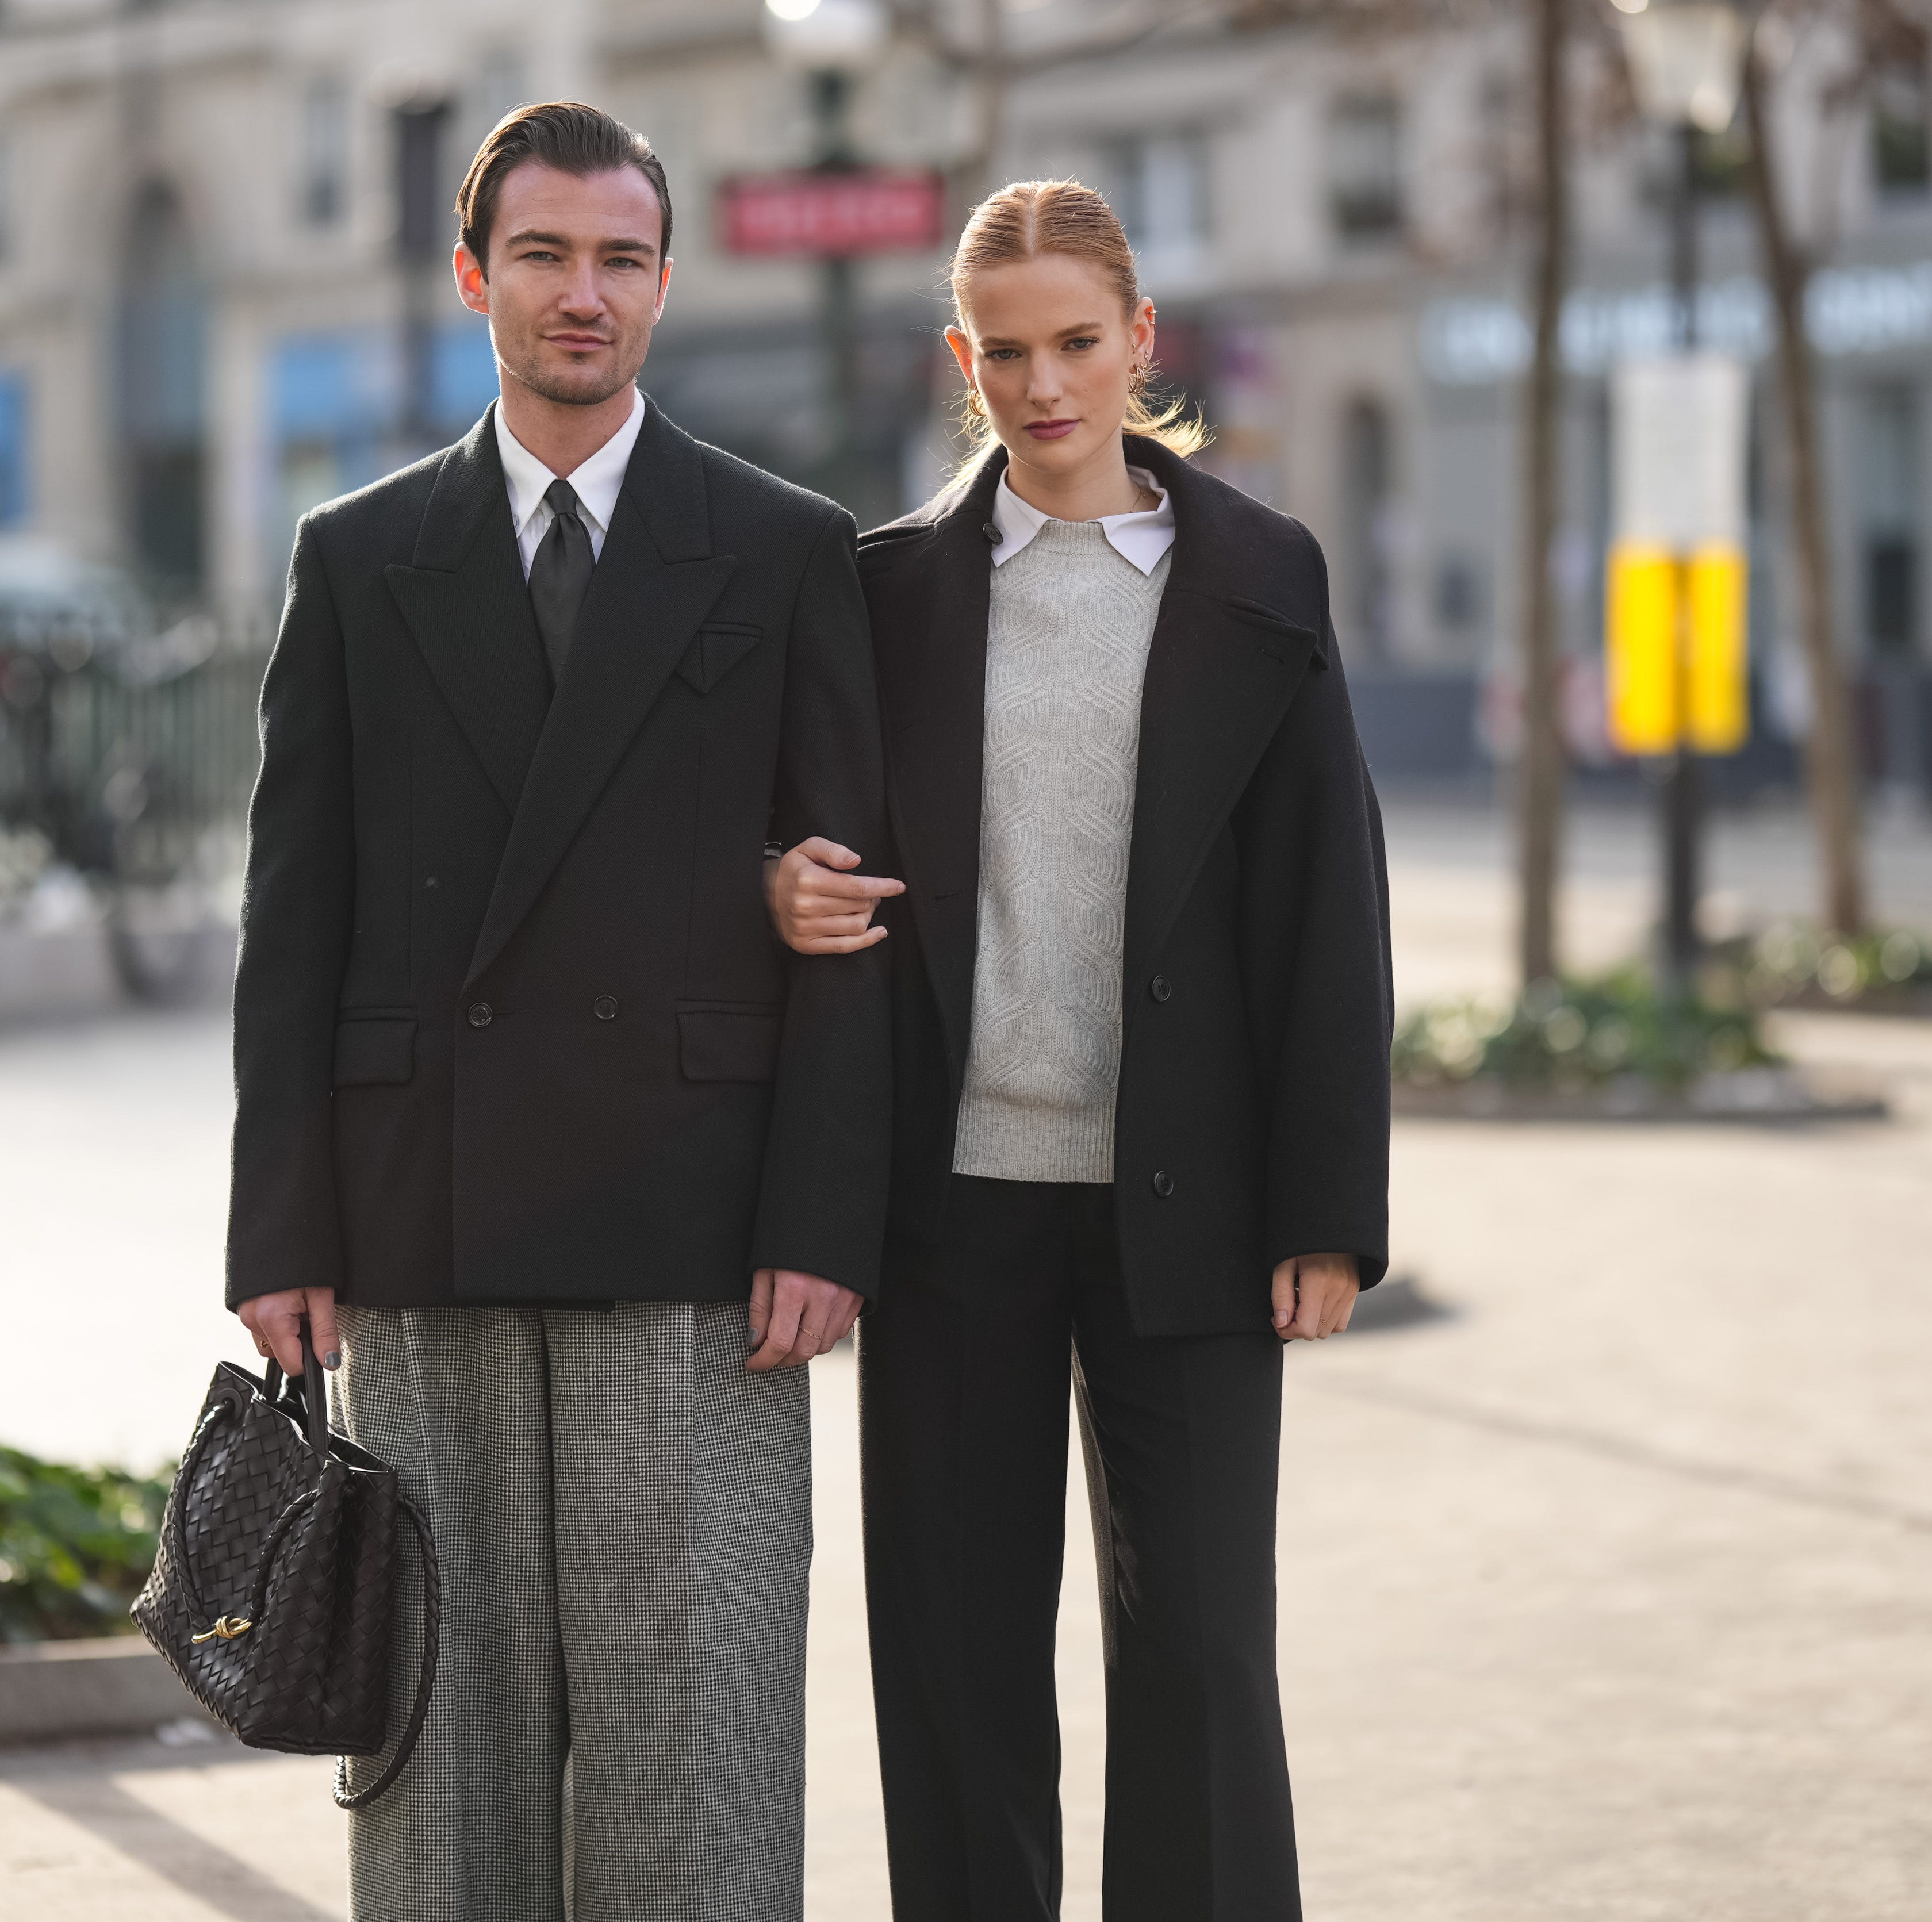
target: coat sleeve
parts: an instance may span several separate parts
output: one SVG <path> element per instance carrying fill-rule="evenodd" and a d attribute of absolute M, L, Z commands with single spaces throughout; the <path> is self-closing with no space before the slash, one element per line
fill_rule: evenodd
<path fill-rule="evenodd" d="M 1333 628 L 1327 628 L 1324 664 L 1312 668 L 1286 730 L 1270 750 L 1283 806 L 1276 820 L 1294 845 L 1286 865 L 1292 880 L 1281 956 L 1282 1037 L 1274 1069 L 1266 1159 L 1268 1254 L 1271 1264 L 1310 1252 L 1353 1253 L 1366 1288 L 1387 1273 L 1392 982 L 1386 859 L 1379 807 L 1356 730 Z"/>
<path fill-rule="evenodd" d="M 261 767 L 251 802 L 235 1003 L 236 1120 L 232 1152 L 226 1298 L 231 1308 L 256 1295 L 297 1287 L 341 1287 L 344 1263 L 333 1165 L 331 1072 L 336 1006 L 350 945 L 355 879 L 351 730 L 341 632 L 312 523 L 305 520 L 298 533 L 281 627 L 262 689 L 260 711 Z"/>
<path fill-rule="evenodd" d="M 890 967 L 882 945 L 848 955 L 787 957 L 789 990 L 753 1250 L 754 1267 L 800 1270 L 875 1296 L 883 1241 L 891 1143 Z M 856 532 L 850 517 L 840 510 L 821 529 L 802 581 L 788 643 L 784 707 L 774 811 L 774 832 L 788 845 L 812 834 L 823 834 L 858 852 L 868 864 L 883 858 L 887 846 L 880 725 L 868 622 L 856 565 Z"/>

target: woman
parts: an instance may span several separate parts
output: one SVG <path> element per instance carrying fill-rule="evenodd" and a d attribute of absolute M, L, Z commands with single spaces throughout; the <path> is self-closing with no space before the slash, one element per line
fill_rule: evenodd
<path fill-rule="evenodd" d="M 884 714 L 899 883 L 847 874 L 858 857 L 812 841 L 773 865 L 772 906 L 781 934 L 804 952 L 841 952 L 890 936 L 895 955 L 896 1155 L 886 1279 L 860 1337 L 868 1604 L 895 1910 L 898 1922 L 1041 1922 L 1058 1912 L 1060 1858 L 1053 1640 L 1061 1567 L 1070 1367 L 1079 1408 L 1101 1570 L 1108 1690 L 1104 1912 L 1112 1922 L 1274 1922 L 1300 1912 L 1276 1676 L 1274 1551 L 1282 1343 L 1346 1328 L 1357 1291 L 1384 1271 L 1390 1003 L 1384 871 L 1378 820 L 1330 625 L 1324 562 L 1307 532 L 1188 464 L 1199 434 L 1144 403 L 1155 323 L 1120 226 L 1099 195 L 1068 181 L 1006 187 L 976 209 L 957 249 L 951 343 L 988 436 L 984 457 L 934 502 L 860 544 Z"/>

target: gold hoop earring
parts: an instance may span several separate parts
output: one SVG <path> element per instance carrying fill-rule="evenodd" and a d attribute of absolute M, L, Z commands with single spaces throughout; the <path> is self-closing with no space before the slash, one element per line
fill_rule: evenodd
<path fill-rule="evenodd" d="M 976 386 L 969 386 L 966 401 L 967 409 L 971 415 L 981 418 L 986 418 L 986 412 L 982 396 Z"/>
<path fill-rule="evenodd" d="M 1148 387 L 1150 373 L 1150 361 L 1143 359 L 1136 361 L 1129 373 L 1128 389 L 1130 396 L 1137 400 L 1144 397 Z"/>

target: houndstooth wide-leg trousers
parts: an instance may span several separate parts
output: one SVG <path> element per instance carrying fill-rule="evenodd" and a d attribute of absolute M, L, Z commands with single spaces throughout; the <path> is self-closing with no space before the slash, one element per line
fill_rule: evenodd
<path fill-rule="evenodd" d="M 743 1305 L 624 1303 L 608 1312 L 479 1308 L 343 1309 L 338 1419 L 354 1440 L 391 1463 L 430 1519 L 440 1554 L 444 1606 L 440 1678 L 420 1747 L 394 1789 L 350 1819 L 351 1916 L 359 1922 L 794 1922 L 802 1915 L 805 1650 L 812 1525 L 807 1371 L 748 1374 Z M 400 1731 L 416 1687 L 422 1602 L 419 1563 L 405 1550 L 388 1729 Z M 351 1786 L 370 1780 L 385 1757 L 351 1764 Z"/>

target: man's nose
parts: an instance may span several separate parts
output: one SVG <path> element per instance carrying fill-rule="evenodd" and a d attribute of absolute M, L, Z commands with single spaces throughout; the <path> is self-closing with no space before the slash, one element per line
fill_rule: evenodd
<path fill-rule="evenodd" d="M 603 301 L 594 271 L 588 264 L 573 272 L 560 295 L 560 305 L 564 312 L 574 318 L 590 318 L 602 313 Z"/>

